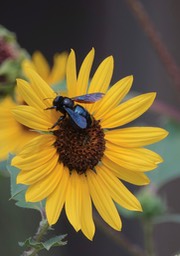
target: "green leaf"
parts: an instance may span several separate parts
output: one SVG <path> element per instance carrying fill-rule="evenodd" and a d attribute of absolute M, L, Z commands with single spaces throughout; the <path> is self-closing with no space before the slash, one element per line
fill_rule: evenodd
<path fill-rule="evenodd" d="M 15 155 L 10 154 L 8 159 L 7 162 L 7 170 L 9 171 L 10 175 L 10 181 L 11 199 L 17 200 L 16 205 L 20 207 L 25 208 L 35 209 L 41 212 L 42 212 L 43 205 L 42 202 L 34 203 L 32 203 L 26 202 L 25 198 L 25 194 L 27 187 L 26 185 L 21 184 L 17 184 L 16 182 L 16 178 L 20 170 L 18 168 L 11 166 L 11 161 L 14 156 Z"/>
<path fill-rule="evenodd" d="M 6 167 L 7 163 L 6 159 L 5 161 L 1 161 L 0 164 L 0 177 L 1 175 L 6 177 L 9 176 L 9 172 L 7 172 L 7 168 Z"/>
<path fill-rule="evenodd" d="M 61 235 L 53 237 L 46 241 L 42 243 L 45 249 L 49 251 L 52 247 L 63 246 L 67 244 L 67 241 L 61 241 L 68 235 L 64 234 L 66 235 Z"/>
<path fill-rule="evenodd" d="M 43 245 L 42 247 L 41 242 L 38 242 L 34 241 L 31 237 L 27 239 L 23 242 L 18 242 L 18 243 L 20 247 L 31 248 L 31 247 L 37 250 L 39 250 L 43 249 Z"/>
<path fill-rule="evenodd" d="M 67 241 L 61 241 L 66 237 L 66 233 L 65 235 L 61 235 L 53 237 L 43 242 L 39 242 L 32 239 L 31 237 L 27 239 L 23 242 L 19 242 L 19 245 L 22 247 L 29 248 L 33 248 L 37 250 L 38 251 L 45 249 L 48 251 L 53 247 L 62 246 L 66 245 L 67 243 Z"/>
<path fill-rule="evenodd" d="M 11 198 L 14 199 L 15 199 L 16 196 L 23 191 L 26 190 L 27 186 L 20 184 L 16 184 L 16 178 L 20 170 L 18 168 L 11 166 L 11 161 L 12 159 L 15 155 L 10 154 L 8 159 L 7 162 L 7 170 L 8 170 L 10 174 L 10 178 L 11 184 L 10 182 L 11 188 Z"/>
<path fill-rule="evenodd" d="M 164 160 L 164 162 L 160 164 L 158 168 L 155 170 L 147 173 L 153 184 L 157 186 L 158 187 L 162 186 L 168 182 L 172 180 L 180 177 L 180 160 L 179 162 L 180 156 L 180 124 L 172 121 L 168 121 L 168 122 L 164 127 L 169 133 L 168 137 L 166 138 L 162 141 L 149 147 L 152 150 L 156 152 L 162 156 Z"/>
<path fill-rule="evenodd" d="M 15 33 L 12 32 L 5 28 L 4 26 L 0 25 L 0 37 L 4 39 L 5 41 L 10 42 L 16 42 L 16 37 Z"/>

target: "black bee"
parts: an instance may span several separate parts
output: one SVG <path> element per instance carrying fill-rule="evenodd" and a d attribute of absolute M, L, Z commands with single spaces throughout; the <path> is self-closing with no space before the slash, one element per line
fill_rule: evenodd
<path fill-rule="evenodd" d="M 87 103 L 92 103 L 97 101 L 103 97 L 104 93 L 98 93 L 100 92 L 96 93 L 92 93 L 79 96 L 71 98 L 67 97 L 59 96 L 55 97 L 53 101 L 52 106 L 45 109 L 45 110 L 52 109 L 56 109 L 54 110 L 59 111 L 63 114 L 51 128 L 52 129 L 57 125 L 68 115 L 73 124 L 77 127 L 83 129 L 90 127 L 92 122 L 91 116 L 87 110 L 83 107 L 80 105 L 75 105 L 74 102 Z"/>

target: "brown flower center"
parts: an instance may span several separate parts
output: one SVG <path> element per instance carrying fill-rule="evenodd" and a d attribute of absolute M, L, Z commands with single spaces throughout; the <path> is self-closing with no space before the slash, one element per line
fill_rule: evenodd
<path fill-rule="evenodd" d="M 88 128 L 84 129 L 76 129 L 72 124 L 68 118 L 65 118 L 59 125 L 59 130 L 53 131 L 54 135 L 57 137 L 56 141 L 54 145 L 56 147 L 59 154 L 59 161 L 69 168 L 70 172 L 75 169 L 79 174 L 85 173 L 88 168 L 94 170 L 94 168 L 102 158 L 105 147 L 105 143 L 104 134 L 103 130 L 99 124 L 99 121 L 94 120 L 92 125 Z"/>

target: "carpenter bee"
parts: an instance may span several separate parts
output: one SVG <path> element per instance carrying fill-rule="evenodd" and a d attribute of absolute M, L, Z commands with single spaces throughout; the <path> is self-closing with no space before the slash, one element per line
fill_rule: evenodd
<path fill-rule="evenodd" d="M 68 115 L 70 119 L 72 122 L 72 124 L 81 129 L 84 129 L 90 127 L 92 122 L 91 116 L 87 110 L 83 107 L 80 105 L 75 105 L 74 102 L 87 103 L 93 103 L 97 101 L 103 97 L 104 93 L 100 93 L 98 92 L 96 93 L 92 93 L 74 97 L 71 98 L 67 97 L 59 96 L 55 97 L 52 103 L 52 106 L 45 109 L 45 110 L 54 109 L 57 111 L 59 111 L 63 114 L 51 128 L 52 129 L 62 121 Z"/>

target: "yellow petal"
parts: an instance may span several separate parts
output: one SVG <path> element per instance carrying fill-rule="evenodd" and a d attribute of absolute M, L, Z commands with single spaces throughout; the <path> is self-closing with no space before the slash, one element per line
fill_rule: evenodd
<path fill-rule="evenodd" d="M 133 194 L 123 185 L 121 181 L 116 178 L 105 166 L 97 166 L 96 169 L 98 176 L 102 183 L 106 187 L 109 192 L 110 196 L 114 199 L 113 200 L 123 207 L 129 210 L 138 211 L 142 211 L 142 208 L 139 202 Z"/>
<path fill-rule="evenodd" d="M 94 115 L 97 120 L 101 119 L 106 114 L 117 106 L 120 102 L 126 95 L 129 91 L 132 85 L 133 80 L 133 76 L 128 76 L 120 80 L 115 84 L 111 87 L 102 99 L 102 100 L 97 102 L 96 108 L 94 111 Z"/>
<path fill-rule="evenodd" d="M 1 119 L 0 125 L 0 129 L 2 129 L 6 130 L 13 127 L 16 129 L 17 128 L 18 126 L 18 129 L 20 124 L 16 121 L 12 115 L 11 110 L 18 105 L 8 96 L 0 102 L 0 121 Z"/>
<path fill-rule="evenodd" d="M 90 84 L 89 88 L 88 93 L 101 92 L 105 93 L 107 89 L 109 86 L 112 76 L 113 70 L 113 66 L 114 62 L 113 61 L 113 57 L 111 56 L 109 57 L 108 57 L 100 64 L 95 73 L 90 83 Z"/>
<path fill-rule="evenodd" d="M 133 98 L 123 103 L 114 109 L 108 112 L 101 121 L 101 124 L 102 128 L 112 128 L 124 125 L 134 120 L 138 117 L 142 115 L 152 104 L 155 98 L 156 94 L 154 93 L 146 93 L 148 94 L 143 94 L 139 96 Z"/>
<path fill-rule="evenodd" d="M 12 111 L 13 115 L 17 121 L 26 126 L 36 130 L 47 131 L 51 128 L 53 124 L 52 120 L 48 120 L 46 113 L 42 110 L 41 112 L 39 109 L 39 111 L 33 107 L 29 106 L 25 106 L 21 105 L 23 106 L 18 106 L 14 109 Z"/>
<path fill-rule="evenodd" d="M 137 153 L 144 154 L 148 159 L 156 164 L 162 163 L 163 162 L 163 158 L 158 154 L 155 152 L 145 148 L 137 148 L 136 151 Z"/>
<path fill-rule="evenodd" d="M 87 238 L 91 240 L 92 240 L 95 232 L 95 226 L 93 221 L 92 210 L 92 204 L 90 196 L 90 194 L 88 186 L 87 179 L 84 175 L 80 175 L 81 183 L 81 198 L 82 202 L 81 213 L 81 227 L 82 231 Z"/>
<path fill-rule="evenodd" d="M 22 158 L 18 156 L 14 157 L 11 162 L 12 166 L 15 166 L 23 170 L 31 170 L 36 168 L 49 161 L 57 154 L 55 148 L 48 148 L 43 150 L 37 154 L 33 154 L 28 157 L 24 158 Z"/>
<path fill-rule="evenodd" d="M 74 50 L 71 50 L 71 51 L 68 58 L 67 62 L 66 73 L 66 79 L 68 91 L 68 96 L 71 97 L 76 96 L 77 77 L 76 70 L 76 59 Z"/>
<path fill-rule="evenodd" d="M 61 167 L 58 163 L 54 169 L 45 177 L 38 181 L 32 185 L 27 189 L 25 197 L 27 202 L 37 202 L 42 200 L 49 196 L 56 188 L 57 184 L 58 185 L 63 173 L 63 171 Z"/>
<path fill-rule="evenodd" d="M 25 146 L 21 151 L 19 154 L 20 157 L 24 158 L 29 156 L 33 153 L 34 154 L 41 152 L 46 148 L 48 147 L 48 148 L 52 146 L 54 143 L 56 139 L 56 137 L 54 135 L 50 134 L 42 134 L 44 135 L 39 135 L 28 142 Z"/>
<path fill-rule="evenodd" d="M 84 60 L 81 66 L 78 76 L 77 85 L 77 89 L 76 94 L 78 95 L 82 95 L 87 93 L 87 89 L 89 80 L 89 77 L 92 65 L 94 58 L 94 56 L 95 52 L 93 47 L 92 49 L 88 54 Z"/>
<path fill-rule="evenodd" d="M 36 68 L 33 62 L 29 59 L 25 59 L 22 63 L 22 69 L 25 74 L 25 72 L 26 68 L 29 68 L 34 70 L 35 72 L 36 70 Z"/>
<path fill-rule="evenodd" d="M 28 82 L 25 81 L 21 79 L 17 79 L 17 84 L 18 90 L 25 102 L 29 105 L 40 110 L 42 110 L 47 106 L 43 103 L 46 101 L 43 101 L 39 100 L 39 97 L 34 92 Z"/>
<path fill-rule="evenodd" d="M 24 184 L 29 185 L 39 182 L 39 180 L 43 179 L 49 175 L 54 169 L 58 162 L 58 155 L 56 155 L 49 161 L 35 168 L 28 170 L 22 171 L 18 174 L 17 179 L 17 183 L 20 184 L 20 183 Z"/>
<path fill-rule="evenodd" d="M 105 156 L 104 156 L 101 161 L 103 162 L 101 163 L 107 167 L 114 175 L 121 179 L 133 184 L 138 185 L 145 185 L 149 184 L 150 180 L 149 179 L 144 173 L 140 172 L 138 171 L 140 170 L 134 171 L 130 170 L 126 168 L 124 168 L 120 166 L 116 163 L 112 161 Z"/>
<path fill-rule="evenodd" d="M 69 220 L 69 221 L 76 231 L 80 230 L 81 226 L 81 185 L 81 181 L 76 171 L 73 171 L 71 175 L 69 180 L 69 184 L 67 190 L 65 206 L 66 214 Z"/>
<path fill-rule="evenodd" d="M 136 170 L 143 171 L 147 171 L 155 169 L 157 167 L 156 160 L 156 156 L 152 159 L 151 160 L 147 154 L 145 149 L 132 149 L 119 147 L 114 144 L 107 142 L 106 141 L 106 146 L 107 148 L 104 153 L 110 160 L 125 168 L 129 169 L 133 171 L 138 171 Z"/>
<path fill-rule="evenodd" d="M 109 192 L 100 179 L 99 176 L 91 171 L 87 172 L 87 177 L 90 193 L 94 204 L 97 210 L 101 216 L 104 220 L 106 222 L 112 227 L 117 230 L 121 230 L 122 224 L 119 215 L 115 206 L 109 194 Z"/>
<path fill-rule="evenodd" d="M 26 143 L 27 140 L 35 136 L 35 134 L 33 131 L 30 136 L 28 129 L 24 129 L 23 125 L 16 121 L 11 112 L 13 108 L 17 106 L 17 105 L 9 96 L 0 102 L 0 121 L 1 119 L 0 126 L 0 153 L 7 155 L 8 151 L 11 152 L 15 152 L 17 153 L 16 149 L 22 147 L 22 145 Z"/>
<path fill-rule="evenodd" d="M 106 93 L 106 92 L 108 88 L 112 77 L 114 61 L 112 56 L 111 56 L 107 58 L 99 65 L 90 83 L 88 93 L 92 93 L 99 92 Z M 87 104 L 87 110 L 91 113 L 93 113 L 96 108 L 97 110 L 97 107 L 96 107 L 99 102 L 95 102 L 94 104 Z"/>
<path fill-rule="evenodd" d="M 48 83 L 52 85 L 53 84 L 55 84 L 63 80 L 65 76 L 66 67 L 67 59 L 68 55 L 67 52 L 63 52 L 59 54 L 56 54 L 54 57 L 54 63 L 50 74 L 49 75 L 48 79 Z"/>
<path fill-rule="evenodd" d="M 25 144 L 34 137 L 37 136 L 35 132 L 29 132 L 26 130 L 17 122 L 18 126 L 16 127 L 12 122 L 9 126 L 10 129 L 1 129 L 0 140 L 0 159 L 2 160 L 7 159 L 9 152 L 17 154 Z"/>
<path fill-rule="evenodd" d="M 21 130 L 16 134 L 13 140 L 15 142 L 17 142 L 15 149 L 16 150 L 16 154 L 20 154 L 19 153 L 24 146 L 25 145 L 31 140 L 39 135 L 37 132 L 29 131 L 30 130 L 25 130 L 23 126 L 21 126 Z M 16 136 L 16 140 L 15 138 Z"/>
<path fill-rule="evenodd" d="M 43 56 L 41 52 L 37 51 L 32 55 L 32 60 L 34 65 L 36 69 L 36 72 L 46 81 L 48 77 L 50 72 L 50 68 L 48 63 L 44 56 Z"/>
<path fill-rule="evenodd" d="M 60 165 L 60 169 L 61 167 L 63 171 L 63 173 L 62 177 L 54 191 L 49 195 L 46 201 L 46 211 L 47 219 L 49 224 L 52 225 L 56 223 L 61 213 L 63 206 L 65 202 L 67 188 L 69 180 L 69 170 L 62 165 Z"/>
<path fill-rule="evenodd" d="M 166 137 L 169 133 L 165 130 L 157 127 L 134 127 L 130 128 L 126 128 L 108 131 L 105 134 L 105 139 L 113 143 L 123 147 L 140 147 L 154 143 L 159 141 Z"/>
<path fill-rule="evenodd" d="M 35 93 L 38 97 L 41 102 L 44 102 L 45 106 L 48 107 L 52 105 L 52 101 L 56 96 L 56 94 L 44 80 L 33 70 L 27 67 L 25 67 L 25 72 L 27 77 L 29 78 L 31 86 Z"/>

